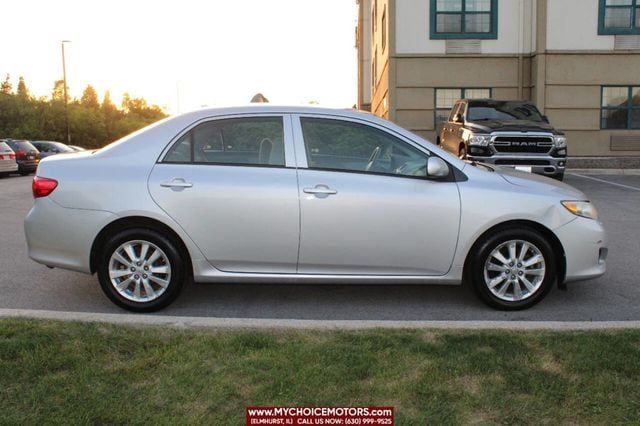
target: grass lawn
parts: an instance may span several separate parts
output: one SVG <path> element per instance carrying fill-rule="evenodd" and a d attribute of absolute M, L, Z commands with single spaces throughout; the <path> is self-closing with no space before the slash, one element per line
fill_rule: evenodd
<path fill-rule="evenodd" d="M 580 332 L 433 331 L 429 330 L 319 331 L 243 331 L 187 330 L 28 320 L 0 320 L 0 424 L 94 423 L 99 424 L 129 423 L 243 425 L 246 406 L 395 406 L 397 425 L 447 424 L 638 424 L 640 417 L 640 331 Z"/>

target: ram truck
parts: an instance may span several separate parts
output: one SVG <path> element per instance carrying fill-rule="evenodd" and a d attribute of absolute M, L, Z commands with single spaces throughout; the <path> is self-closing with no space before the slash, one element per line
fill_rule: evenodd
<path fill-rule="evenodd" d="M 437 144 L 463 159 L 498 166 L 504 166 L 544 175 L 562 180 L 564 175 L 567 153 L 567 142 L 565 134 L 552 126 L 546 116 L 542 115 L 533 103 L 526 101 L 512 101 L 488 99 L 464 99 L 456 101 L 447 120 L 442 125 L 437 138 Z"/>

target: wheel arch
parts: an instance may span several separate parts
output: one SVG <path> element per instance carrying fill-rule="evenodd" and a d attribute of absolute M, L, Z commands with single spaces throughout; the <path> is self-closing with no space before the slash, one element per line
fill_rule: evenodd
<path fill-rule="evenodd" d="M 118 232 L 129 229 L 138 228 L 149 229 L 160 233 L 169 238 L 175 243 L 177 248 L 184 260 L 189 276 L 192 277 L 193 273 L 193 266 L 191 257 L 189 251 L 180 236 L 172 229 L 167 225 L 158 220 L 142 216 L 130 216 L 118 219 L 106 225 L 97 235 L 92 245 L 90 253 L 90 270 L 93 275 L 97 270 L 97 265 L 102 248 L 111 236 Z"/>
<path fill-rule="evenodd" d="M 526 220 L 513 220 L 497 224 L 488 229 L 479 236 L 469 250 L 465 259 L 463 273 L 464 280 L 468 281 L 471 268 L 471 263 L 472 257 L 484 240 L 493 233 L 507 229 L 516 229 L 524 227 L 529 228 L 541 234 L 548 241 L 552 248 L 556 257 L 557 277 L 557 282 L 558 286 L 562 286 L 566 275 L 566 258 L 564 249 L 558 237 L 547 227 L 537 222 Z"/>

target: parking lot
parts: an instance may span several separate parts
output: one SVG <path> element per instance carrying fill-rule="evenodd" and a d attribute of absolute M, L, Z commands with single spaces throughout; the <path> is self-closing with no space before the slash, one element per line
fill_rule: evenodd
<path fill-rule="evenodd" d="M 469 287 L 386 285 L 289 285 L 199 284 L 187 286 L 177 301 L 161 313 L 167 315 L 231 318 L 381 320 L 544 320 L 566 321 L 640 320 L 640 291 L 637 271 L 640 252 L 640 175 L 568 173 L 566 182 L 582 190 L 593 200 L 608 231 L 609 255 L 607 274 L 596 280 L 569 284 L 569 291 L 555 289 L 538 305 L 526 311 L 506 313 L 492 310 L 480 302 Z M 51 270 L 30 260 L 27 255 L 22 222 L 32 203 L 31 177 L 12 176 L 0 180 L 0 308 L 109 313 L 124 313 L 103 296 L 96 277 L 57 269 Z"/>

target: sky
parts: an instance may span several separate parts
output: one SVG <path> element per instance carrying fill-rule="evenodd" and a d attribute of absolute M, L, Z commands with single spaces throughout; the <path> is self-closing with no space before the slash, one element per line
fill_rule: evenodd
<path fill-rule="evenodd" d="M 37 96 L 50 96 L 55 80 L 62 79 L 61 40 L 70 40 L 65 46 L 67 81 L 71 97 L 80 97 L 87 84 L 95 86 L 101 101 L 105 90 L 110 90 L 112 100 L 118 104 L 124 91 L 134 97 L 144 97 L 149 103 L 161 105 L 170 115 L 205 106 L 228 106 L 248 103 L 254 94 L 261 92 L 274 104 L 300 104 L 314 101 L 328 107 L 350 107 L 357 102 L 357 57 L 354 45 L 357 8 L 355 0 L 97 0 L 22 0 L 3 3 L 0 64 L 0 79 L 9 73 L 15 90 L 19 77 L 23 76 L 30 92 Z"/>

